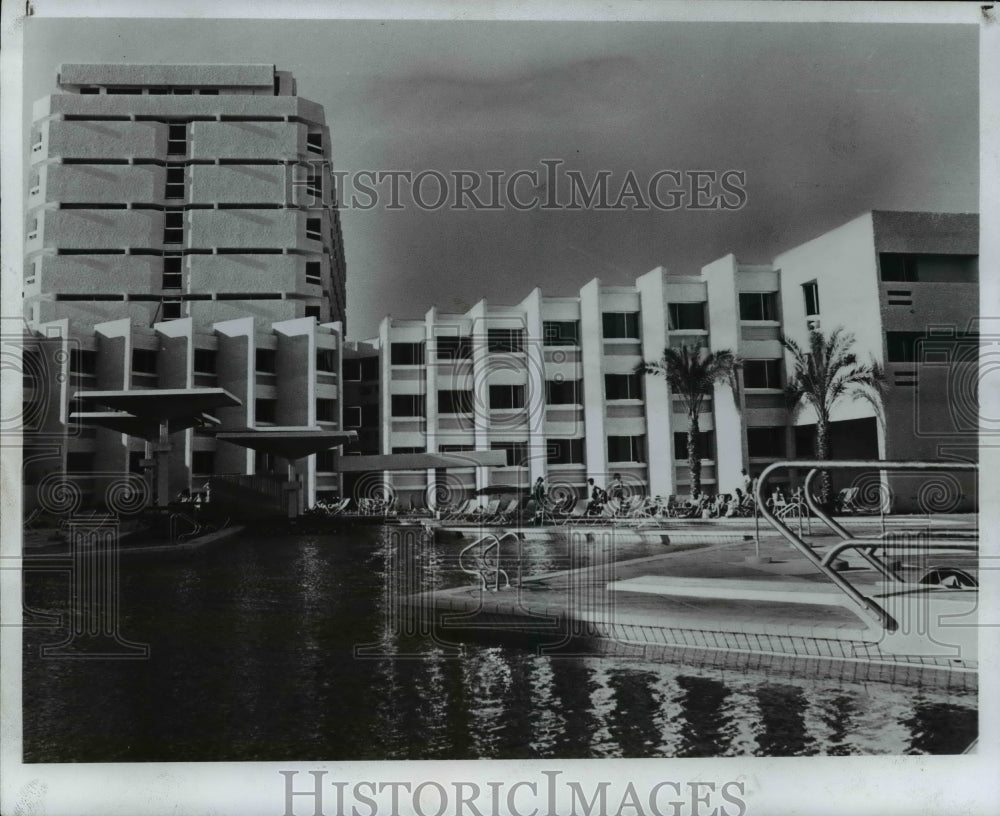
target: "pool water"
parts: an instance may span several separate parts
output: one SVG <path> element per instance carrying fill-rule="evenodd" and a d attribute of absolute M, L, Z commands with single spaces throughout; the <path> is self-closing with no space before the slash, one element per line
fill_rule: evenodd
<path fill-rule="evenodd" d="M 388 528 L 368 528 L 346 534 L 242 537 L 186 558 L 122 558 L 119 633 L 126 639 L 150 646 L 147 660 L 42 658 L 41 647 L 64 640 L 65 629 L 33 625 L 24 630 L 24 758 L 30 762 L 646 757 L 960 753 L 977 734 L 976 694 L 850 683 L 638 661 L 573 652 L 540 653 L 524 639 L 442 640 L 422 627 L 400 623 L 397 593 L 468 583 L 455 560 L 465 542 L 441 543 Z M 65 574 L 30 570 L 25 572 L 25 602 L 32 615 L 66 613 L 68 579 Z M 538 573 L 566 567 L 566 555 L 558 545 L 526 544 L 526 571 Z M 602 555 L 620 560 L 659 553 L 662 546 L 636 544 Z"/>

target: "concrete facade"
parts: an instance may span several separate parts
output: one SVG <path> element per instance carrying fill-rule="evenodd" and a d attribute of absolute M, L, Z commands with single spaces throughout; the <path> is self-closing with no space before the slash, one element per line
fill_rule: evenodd
<path fill-rule="evenodd" d="M 53 470 L 78 474 L 83 493 L 96 501 L 101 485 L 84 474 L 137 472 L 148 455 L 143 441 L 104 429 L 70 428 L 71 395 L 77 390 L 222 386 L 242 401 L 239 407 L 219 409 L 220 428 L 316 425 L 341 429 L 340 357 L 344 329 L 346 271 L 339 215 L 334 199 L 330 136 L 321 106 L 297 96 L 293 77 L 268 65 L 61 65 L 57 82 L 60 91 L 35 102 L 31 140 L 24 285 L 25 318 L 33 335 L 46 341 L 34 351 L 45 356 L 46 387 L 58 397 L 46 417 L 47 438 L 61 440 L 55 456 L 37 460 L 25 474 L 29 485 Z M 216 439 L 211 433 L 190 429 L 171 436 L 171 490 L 196 487 L 211 475 L 287 474 L 283 463 Z M 302 471 L 307 503 L 320 491 L 338 488 L 330 457 L 312 456 Z"/>
<path fill-rule="evenodd" d="M 671 275 L 661 266 L 639 277 L 633 286 L 606 286 L 594 278 L 573 297 L 550 297 L 537 288 L 515 306 L 481 302 L 462 315 L 429 310 L 423 320 L 383 319 L 378 337 L 353 347 L 359 377 L 365 359 L 366 415 L 379 418 L 378 453 L 508 448 L 508 467 L 434 472 L 398 472 L 379 475 L 405 504 L 433 505 L 435 495 L 451 502 L 489 484 L 528 487 L 541 475 L 556 492 L 584 496 L 588 477 L 605 487 L 618 472 L 629 489 L 652 496 L 688 493 L 685 407 L 660 376 L 632 374 L 641 360 L 659 360 L 664 347 L 694 343 L 735 352 L 741 360 L 735 390 L 721 383 L 702 408 L 704 490 L 730 492 L 742 483 L 742 469 L 755 476 L 774 460 L 812 458 L 815 417 L 808 408 L 788 409 L 784 396 L 790 362 L 779 339 L 783 335 L 805 343 L 812 327 L 829 334 L 837 326 L 854 333 L 857 357 L 883 365 L 887 381 L 884 423 L 866 402 L 840 400 L 833 413 L 833 458 L 975 458 L 975 400 L 962 377 L 975 365 L 978 219 L 976 215 L 872 212 L 778 256 L 770 265 L 746 265 L 731 254 L 705 266 L 698 277 Z M 942 484 L 895 475 L 887 481 L 895 510 L 924 508 L 930 495 L 949 509 L 968 508 L 976 496 L 970 479 Z M 922 362 L 899 345 L 904 341 L 918 344 Z"/>

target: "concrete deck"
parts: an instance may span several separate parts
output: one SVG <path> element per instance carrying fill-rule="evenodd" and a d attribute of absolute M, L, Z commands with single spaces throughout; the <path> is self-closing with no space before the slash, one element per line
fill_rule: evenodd
<path fill-rule="evenodd" d="M 759 562 L 753 542 L 718 542 L 659 555 L 525 577 L 517 585 L 491 593 L 469 576 L 470 585 L 409 596 L 401 603 L 434 619 L 439 632 L 527 635 L 542 651 L 556 653 L 583 639 L 595 650 L 650 660 L 689 660 L 716 665 L 781 665 L 795 673 L 962 688 L 976 687 L 978 663 L 975 650 L 977 592 L 916 589 L 915 584 L 886 584 L 856 556 L 848 556 L 844 576 L 868 596 L 876 597 L 901 624 L 899 632 L 890 635 L 783 540 L 761 539 Z M 925 566 L 902 557 L 905 580 L 916 581 Z M 502 554 L 504 568 L 512 577 L 518 571 L 509 554 Z M 961 566 L 974 569 L 975 553 L 968 553 Z M 589 546 L 583 536 L 573 546 Z"/>

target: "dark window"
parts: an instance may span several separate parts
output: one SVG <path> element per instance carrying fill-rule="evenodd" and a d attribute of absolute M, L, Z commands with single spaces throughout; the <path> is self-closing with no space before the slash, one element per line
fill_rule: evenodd
<path fill-rule="evenodd" d="M 886 332 L 886 349 L 888 362 L 899 363 L 909 363 L 916 362 L 918 358 L 918 341 L 926 339 L 926 334 L 921 332 Z"/>
<path fill-rule="evenodd" d="M 265 373 L 276 373 L 276 349 L 257 348 L 255 352 L 255 371 Z"/>
<path fill-rule="evenodd" d="M 763 388 L 778 389 L 782 387 L 781 378 L 781 362 L 777 360 L 744 360 L 743 365 L 743 382 L 745 388 Z"/>
<path fill-rule="evenodd" d="M 164 243 L 169 244 L 174 244 L 183 243 L 184 239 L 184 212 L 181 210 L 166 210 L 164 214 Z"/>
<path fill-rule="evenodd" d="M 323 134 L 320 132 L 307 133 L 307 150 L 310 152 L 319 153 L 323 153 Z"/>
<path fill-rule="evenodd" d="M 391 416 L 403 418 L 407 417 L 425 417 L 425 399 L 423 395 L 392 395 L 391 400 Z"/>
<path fill-rule="evenodd" d="M 203 88 L 199 90 L 199 95 L 219 95 L 219 89 L 215 88 Z"/>
<path fill-rule="evenodd" d="M 488 351 L 492 353 L 501 353 L 522 352 L 524 349 L 524 329 L 493 328 L 495 329 L 488 329 Z"/>
<path fill-rule="evenodd" d="M 143 470 L 141 463 L 145 457 L 145 453 L 142 451 L 129 451 L 128 457 L 129 467 L 129 472 L 132 473 L 141 474 Z"/>
<path fill-rule="evenodd" d="M 316 420 L 319 422 L 337 422 L 337 404 L 335 400 L 331 399 L 316 399 Z"/>
<path fill-rule="evenodd" d="M 811 458 L 815 455 L 816 429 L 815 425 L 794 426 L 793 433 L 796 456 L 800 458 Z"/>
<path fill-rule="evenodd" d="M 506 466 L 522 466 L 527 465 L 528 455 L 528 449 L 527 442 L 491 442 L 490 449 L 496 451 L 506 451 Z"/>
<path fill-rule="evenodd" d="M 426 452 L 426 448 L 421 446 L 402 446 L 398 447 L 392 447 L 392 454 L 418 454 Z"/>
<path fill-rule="evenodd" d="M 747 427 L 747 438 L 748 456 L 754 457 L 779 459 L 786 457 L 786 432 L 784 426 L 774 426 L 770 427 Z"/>
<path fill-rule="evenodd" d="M 337 367 L 337 358 L 336 351 L 332 349 L 317 349 L 316 354 L 316 365 L 317 371 L 321 372 L 336 373 Z"/>
<path fill-rule="evenodd" d="M 173 95 L 193 95 L 195 89 L 189 88 L 175 88 L 171 91 Z"/>
<path fill-rule="evenodd" d="M 525 386 L 521 385 L 491 385 L 489 388 L 489 397 L 490 409 L 520 409 L 524 407 L 525 403 Z"/>
<path fill-rule="evenodd" d="M 183 259 L 179 253 L 170 253 L 163 256 L 163 267 L 162 284 L 164 289 L 179 289 L 183 287 L 182 272 Z"/>
<path fill-rule="evenodd" d="M 137 95 L 141 94 L 141 90 L 138 88 L 129 88 L 116 87 L 107 89 L 107 94 L 116 95 Z"/>
<path fill-rule="evenodd" d="M 362 418 L 362 427 L 368 429 L 377 427 L 380 423 L 379 406 L 375 404 L 361 406 Z"/>
<path fill-rule="evenodd" d="M 714 441 L 714 433 L 711 431 L 701 431 L 698 436 L 698 449 L 699 455 L 702 459 L 711 460 L 715 460 Z M 686 460 L 688 455 L 687 451 L 688 439 L 688 434 L 685 432 L 675 432 L 673 436 L 674 456 L 675 460 Z"/>
<path fill-rule="evenodd" d="M 803 293 L 805 302 L 806 316 L 820 315 L 820 311 L 818 289 L 817 281 L 813 281 L 802 285 Z"/>
<path fill-rule="evenodd" d="M 67 471 L 71 473 L 92 473 L 94 470 L 95 454 L 88 452 L 69 452 L 67 455 Z"/>
<path fill-rule="evenodd" d="M 549 465 L 564 464 L 581 464 L 585 463 L 584 452 L 584 439 L 550 439 L 547 443 L 547 461 Z"/>
<path fill-rule="evenodd" d="M 135 373 L 148 374 L 157 374 L 157 351 L 152 349 L 134 348 L 132 354 L 132 370 Z"/>
<path fill-rule="evenodd" d="M 668 303 L 668 330 L 705 330 L 706 326 L 704 302 L 695 303 Z"/>
<path fill-rule="evenodd" d="M 362 371 L 361 360 L 358 358 L 346 358 L 342 361 L 343 381 L 360 382 L 362 379 Z"/>
<path fill-rule="evenodd" d="M 346 428 L 360 428 L 362 424 L 362 411 L 360 406 L 348 406 L 344 408 L 344 424 Z"/>
<path fill-rule="evenodd" d="M 71 349 L 70 354 L 70 373 L 73 375 L 96 375 L 97 371 L 97 352 L 92 350 L 78 349 Z"/>
<path fill-rule="evenodd" d="M 577 405 L 582 404 L 582 383 L 578 380 L 546 380 L 546 404 L 551 405 Z"/>
<path fill-rule="evenodd" d="M 266 399 L 260 398 L 255 400 L 255 420 L 259 423 L 274 423 L 276 420 L 276 411 L 277 401 L 274 399 Z"/>
<path fill-rule="evenodd" d="M 311 317 L 320 320 L 321 318 L 321 307 L 317 305 L 306 305 L 304 308 L 304 316 L 307 318 Z"/>
<path fill-rule="evenodd" d="M 310 261 L 305 263 L 305 279 L 307 283 L 314 284 L 321 284 L 321 262 L 315 261 Z"/>
<path fill-rule="evenodd" d="M 256 451 L 254 458 L 255 464 L 254 473 L 273 473 L 275 468 L 275 457 L 272 453 L 261 451 Z"/>
<path fill-rule="evenodd" d="M 192 454 L 192 473 L 197 476 L 212 475 L 215 471 L 215 453 L 211 451 L 194 451 Z"/>
<path fill-rule="evenodd" d="M 464 390 L 438 390 L 438 411 L 442 414 L 469 414 L 473 412 L 473 395 L 472 391 Z"/>
<path fill-rule="evenodd" d="M 200 373 L 216 374 L 217 370 L 217 351 L 209 349 L 194 349 L 194 371 Z"/>
<path fill-rule="evenodd" d="M 473 355 L 472 343 L 470 337 L 445 336 L 439 336 L 435 338 L 436 344 L 436 359 L 440 361 L 445 360 L 471 359 Z"/>
<path fill-rule="evenodd" d="M 544 344 L 550 346 L 574 346 L 579 345 L 580 339 L 579 321 L 543 321 L 543 332 Z"/>
<path fill-rule="evenodd" d="M 439 446 L 439 452 L 443 453 L 447 453 L 470 452 L 474 450 L 474 445 L 452 444 L 443 444 Z"/>
<path fill-rule="evenodd" d="M 180 199 L 184 198 L 185 192 L 185 168 L 181 165 L 168 165 L 166 169 L 166 188 L 165 197 L 169 199 Z"/>
<path fill-rule="evenodd" d="M 778 320 L 777 293 L 748 292 L 739 294 L 740 319 L 748 321 L 773 321 Z"/>
<path fill-rule="evenodd" d="M 313 240 L 321 240 L 321 229 L 322 219 L 318 218 L 308 218 L 306 221 L 306 237 Z"/>
<path fill-rule="evenodd" d="M 148 89 L 148 95 L 166 95 L 170 94 L 170 89 L 165 87 L 152 87 Z"/>
<path fill-rule="evenodd" d="M 168 125 L 168 155 L 186 155 L 187 151 L 187 123 L 173 123 Z"/>
<path fill-rule="evenodd" d="M 639 312 L 609 312 L 602 314 L 603 335 L 605 339 L 639 339 Z"/>
<path fill-rule="evenodd" d="M 327 450 L 316 453 L 316 468 L 317 472 L 334 472 L 336 465 L 336 452 L 333 450 Z"/>
<path fill-rule="evenodd" d="M 607 440 L 608 462 L 645 462 L 645 436 L 609 436 Z"/>
<path fill-rule="evenodd" d="M 380 378 L 380 361 L 379 357 L 372 356 L 372 357 L 363 358 L 361 364 L 361 372 L 362 380 L 366 382 L 377 382 Z"/>
<path fill-rule="evenodd" d="M 642 388 L 641 375 L 634 373 L 628 374 L 605 374 L 605 392 L 607 401 L 617 400 L 642 399 Z"/>
<path fill-rule="evenodd" d="M 99 94 L 100 90 L 98 87 L 81 87 L 79 91 L 81 95 L 82 94 Z"/>
<path fill-rule="evenodd" d="M 163 299 L 161 307 L 161 317 L 163 321 L 179 319 L 182 317 L 182 302 L 178 299 Z"/>
<path fill-rule="evenodd" d="M 307 176 L 306 189 L 314 198 L 322 198 L 323 190 L 323 180 L 321 174 L 311 174 Z"/>
<path fill-rule="evenodd" d="M 882 253 L 879 257 L 880 277 L 883 282 L 931 282 L 974 283 L 978 282 L 978 256 L 970 255 L 913 254 Z"/>
<path fill-rule="evenodd" d="M 412 343 L 398 342 L 391 344 L 390 353 L 390 360 L 392 365 L 424 365 L 424 345 L 422 342 Z"/>

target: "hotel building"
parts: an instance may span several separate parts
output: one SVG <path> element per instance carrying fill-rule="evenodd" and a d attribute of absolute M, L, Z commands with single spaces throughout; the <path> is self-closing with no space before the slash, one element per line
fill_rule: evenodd
<path fill-rule="evenodd" d="M 330 135 L 321 106 L 296 95 L 295 79 L 271 65 L 61 65 L 56 92 L 35 103 L 30 149 L 24 289 L 25 319 L 36 344 L 25 343 L 26 401 L 34 400 L 35 420 L 27 441 L 25 482 L 36 485 L 49 472 L 69 472 L 85 495 L 100 491 L 101 478 L 149 467 L 147 443 L 111 429 L 78 426 L 71 420 L 74 393 L 89 390 L 170 389 L 215 386 L 228 390 L 242 404 L 218 410 L 219 430 L 287 426 L 341 427 L 340 360 L 345 314 L 345 264 L 338 211 L 333 196 Z M 214 438 L 211 432 L 190 428 L 171 435 L 170 478 L 172 491 L 196 486 L 215 474 L 285 475 L 284 462 Z M 330 456 L 311 456 L 301 471 L 307 502 L 338 485 Z"/>
<path fill-rule="evenodd" d="M 742 484 L 741 470 L 756 474 L 775 460 L 814 457 L 815 415 L 808 409 L 788 410 L 783 391 L 791 361 L 778 339 L 782 334 L 806 345 L 811 328 L 828 334 L 838 326 L 855 334 L 858 359 L 881 364 L 888 380 L 881 420 L 867 402 L 840 400 L 832 414 L 833 458 L 975 459 L 976 431 L 975 367 L 978 344 L 978 216 L 875 211 L 783 253 L 767 265 L 743 265 L 731 254 L 704 267 L 699 276 L 676 276 L 659 267 L 638 278 L 632 286 L 607 286 L 594 278 L 571 297 L 554 297 L 535 289 L 514 306 L 480 302 L 462 315 L 429 310 L 422 320 L 383 319 L 377 338 L 344 348 L 346 424 L 368 434 L 358 454 L 504 450 L 507 467 L 385 472 L 382 477 L 405 506 L 451 502 L 487 485 L 529 486 L 541 475 L 551 490 L 585 496 L 588 477 L 604 487 L 617 472 L 629 488 L 650 495 L 684 494 L 690 489 L 686 452 L 687 417 L 680 397 L 672 395 L 663 377 L 634 373 L 641 360 L 659 360 L 665 347 L 694 343 L 735 352 L 741 360 L 735 389 L 718 384 L 700 416 L 703 490 L 729 492 Z M 896 476 L 881 481 L 891 490 L 894 510 L 967 508 L 976 500 L 973 480 Z"/>

